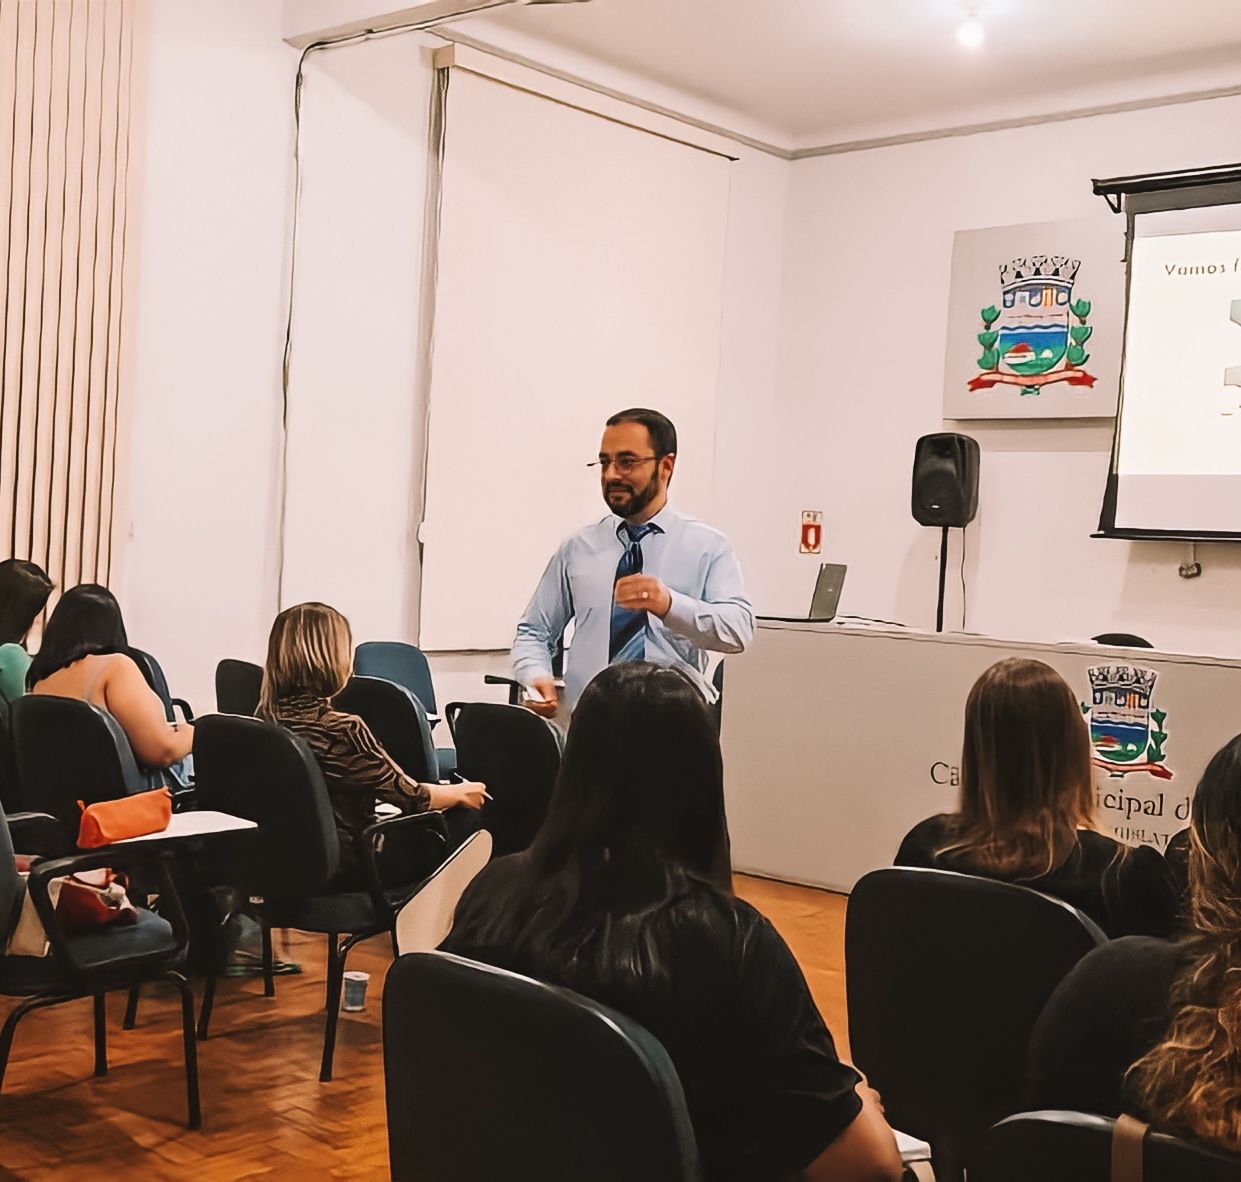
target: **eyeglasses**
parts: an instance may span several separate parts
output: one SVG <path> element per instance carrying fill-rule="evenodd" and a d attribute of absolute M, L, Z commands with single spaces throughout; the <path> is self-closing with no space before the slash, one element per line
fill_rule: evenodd
<path fill-rule="evenodd" d="M 623 454 L 615 457 L 601 455 L 599 459 L 588 463 L 587 468 L 598 468 L 605 473 L 609 466 L 614 467 L 620 475 L 626 476 L 633 472 L 638 466 L 662 458 L 656 455 L 644 457 Z"/>

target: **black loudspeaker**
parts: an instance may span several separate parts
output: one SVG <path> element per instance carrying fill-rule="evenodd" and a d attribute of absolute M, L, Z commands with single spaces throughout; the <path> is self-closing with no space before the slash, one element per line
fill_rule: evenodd
<path fill-rule="evenodd" d="M 971 437 L 952 433 L 938 433 L 923 436 L 917 441 L 912 474 L 912 515 L 919 524 L 929 526 L 963 528 L 973 520 L 978 509 L 980 454 L 978 442 Z"/>

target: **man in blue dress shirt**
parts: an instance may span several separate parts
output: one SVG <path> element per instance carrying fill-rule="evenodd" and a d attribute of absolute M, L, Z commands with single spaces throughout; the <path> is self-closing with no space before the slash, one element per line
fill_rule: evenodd
<path fill-rule="evenodd" d="M 569 620 L 576 621 L 565 676 L 565 704 L 571 709 L 585 686 L 603 667 L 620 660 L 646 660 L 683 669 L 699 684 L 709 701 L 717 695 L 705 676 L 707 652 L 740 653 L 753 638 L 754 616 L 732 548 L 722 533 L 669 507 L 668 490 L 676 462 L 677 442 L 675 426 L 658 411 L 636 408 L 620 412 L 608 419 L 598 454 L 602 493 L 611 515 L 567 538 L 554 554 L 518 626 L 511 656 L 515 678 L 534 692 L 524 704 L 550 718 L 559 708 L 550 664 Z"/>

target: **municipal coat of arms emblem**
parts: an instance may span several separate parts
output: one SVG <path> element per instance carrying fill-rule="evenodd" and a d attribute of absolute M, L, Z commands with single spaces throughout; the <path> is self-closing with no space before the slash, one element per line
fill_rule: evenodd
<path fill-rule="evenodd" d="M 1151 708 L 1153 691 L 1158 675 L 1156 671 L 1128 665 L 1105 665 L 1088 668 L 1092 694 L 1091 705 L 1082 704 L 1083 712 L 1087 715 L 1095 765 L 1106 770 L 1113 777 L 1122 777 L 1133 772 L 1145 772 L 1162 779 L 1171 779 L 1174 773 L 1166 767 L 1164 746 L 1169 736 L 1162 726 L 1168 717 L 1165 711 Z"/>
<path fill-rule="evenodd" d="M 1036 255 L 1016 258 L 1000 267 L 1001 307 L 991 305 L 980 310 L 982 328 L 976 338 L 983 351 L 977 362 L 980 372 L 967 386 L 972 391 L 1003 385 L 1020 387 L 1021 396 L 1038 395 L 1043 386 L 1062 381 L 1074 386 L 1093 387 L 1096 378 L 1081 368 L 1090 357 L 1085 347 L 1094 329 L 1088 323 L 1092 302 L 1072 296 L 1081 261 L 1064 256 Z"/>

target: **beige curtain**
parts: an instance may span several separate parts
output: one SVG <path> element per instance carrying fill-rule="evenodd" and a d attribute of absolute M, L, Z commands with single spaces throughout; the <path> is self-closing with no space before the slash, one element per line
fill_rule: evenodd
<path fill-rule="evenodd" d="M 138 35 L 142 0 L 0 0 L 0 556 L 28 557 L 44 566 L 60 590 L 84 581 L 108 582 L 111 574 L 113 510 L 127 312 L 124 297 L 132 135 L 131 100 L 145 40 Z"/>

